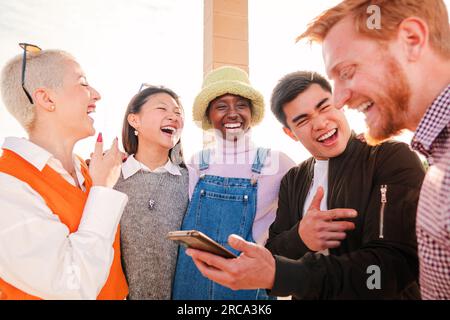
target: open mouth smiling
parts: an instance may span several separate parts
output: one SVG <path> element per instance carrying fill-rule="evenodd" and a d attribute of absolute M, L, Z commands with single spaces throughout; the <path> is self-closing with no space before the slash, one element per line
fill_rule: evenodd
<path fill-rule="evenodd" d="M 236 122 L 232 123 L 225 123 L 224 125 L 225 129 L 237 129 L 242 127 L 242 123 L 240 122 Z"/>
<path fill-rule="evenodd" d="M 320 136 L 315 140 L 318 142 L 327 145 L 329 145 L 333 143 L 337 140 L 338 134 L 338 129 L 336 128 L 330 130 L 324 134 Z"/>
<path fill-rule="evenodd" d="M 95 112 L 96 106 L 94 105 L 89 105 L 87 111 L 87 113 L 90 119 L 92 120 L 94 119 L 90 116 L 89 115 L 96 112 L 96 110 Z"/>
<path fill-rule="evenodd" d="M 172 136 L 176 134 L 177 130 L 178 129 L 172 126 L 165 126 L 161 128 L 161 131 L 165 134 L 169 134 L 167 135 Z"/>

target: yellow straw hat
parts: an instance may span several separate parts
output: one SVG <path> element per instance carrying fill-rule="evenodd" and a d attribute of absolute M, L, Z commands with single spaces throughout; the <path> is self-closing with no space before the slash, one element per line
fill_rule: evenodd
<path fill-rule="evenodd" d="M 202 87 L 202 89 L 195 99 L 193 109 L 193 120 L 204 130 L 212 129 L 212 127 L 206 115 L 206 111 L 210 102 L 216 98 L 226 94 L 239 95 L 252 101 L 252 115 L 251 126 L 255 126 L 261 122 L 264 116 L 264 99 L 261 93 L 252 87 L 251 87 L 248 75 L 245 71 L 239 68 L 228 66 L 215 69 L 205 76 Z"/>

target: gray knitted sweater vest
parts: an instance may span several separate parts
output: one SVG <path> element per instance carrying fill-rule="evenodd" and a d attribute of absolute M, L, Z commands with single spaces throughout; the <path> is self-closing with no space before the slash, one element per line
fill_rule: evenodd
<path fill-rule="evenodd" d="M 128 195 L 129 200 L 120 221 L 121 239 L 121 249 L 122 263 L 129 287 L 129 294 L 128 299 L 170 299 L 173 279 L 177 257 L 177 244 L 172 241 L 166 239 L 166 234 L 170 231 L 179 230 L 188 205 L 188 170 L 180 167 L 181 176 L 176 176 L 166 172 L 162 173 L 138 172 L 124 181 L 121 175 L 115 189 Z M 154 208 L 149 211 L 148 204 L 150 199 L 155 200 Z"/>

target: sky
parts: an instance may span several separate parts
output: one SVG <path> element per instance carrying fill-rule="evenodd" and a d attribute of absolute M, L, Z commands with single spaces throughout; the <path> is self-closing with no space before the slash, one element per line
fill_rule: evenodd
<path fill-rule="evenodd" d="M 22 53 L 17 43 L 24 42 L 36 44 L 45 49 L 62 49 L 74 55 L 86 73 L 89 83 L 100 92 L 102 98 L 98 103 L 94 117 L 96 130 L 102 132 L 107 145 L 115 136 L 120 138 L 123 117 L 127 104 L 143 82 L 169 87 L 180 96 L 186 115 L 185 126 L 182 138 L 185 153 L 187 157 L 202 148 L 202 132 L 192 121 L 191 113 L 193 100 L 201 89 L 203 73 L 203 0 L 0 0 L 0 68 L 14 55 Z M 286 153 L 297 163 L 309 157 L 308 153 L 301 145 L 285 136 L 280 125 L 270 111 L 269 104 L 271 91 L 279 79 L 287 73 L 299 70 L 311 70 L 325 74 L 320 46 L 311 46 L 295 42 L 295 38 L 304 30 L 306 25 L 323 10 L 339 2 L 339 0 L 249 0 L 249 71 L 251 84 L 264 94 L 266 105 L 266 116 L 262 124 L 252 130 L 253 138 L 257 145 L 278 149 Z M 0 145 L 6 136 L 26 136 L 25 132 L 0 101 Z M 74 151 L 86 159 L 93 149 L 95 138 L 91 137 L 77 143 Z M 362 116 L 353 111 L 346 111 L 351 127 L 357 132 L 362 132 L 366 129 Z M 412 133 L 406 133 L 398 139 L 409 143 Z M 448 8 L 450 0 L 445 0 Z"/>

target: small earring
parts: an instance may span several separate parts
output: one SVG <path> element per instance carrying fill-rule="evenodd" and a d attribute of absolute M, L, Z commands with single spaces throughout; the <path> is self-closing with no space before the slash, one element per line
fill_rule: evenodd
<path fill-rule="evenodd" d="M 53 105 L 50 106 L 50 111 L 55 111 L 55 106 Z"/>
<path fill-rule="evenodd" d="M 136 130 L 134 130 L 134 135 L 137 136 L 138 136 L 138 131 Z"/>

